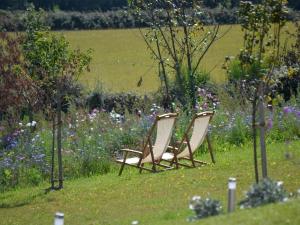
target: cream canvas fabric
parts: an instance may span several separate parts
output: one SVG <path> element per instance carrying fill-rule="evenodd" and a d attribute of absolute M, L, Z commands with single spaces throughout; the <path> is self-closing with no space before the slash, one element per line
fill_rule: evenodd
<path fill-rule="evenodd" d="M 192 135 L 190 139 L 190 144 L 192 152 L 194 152 L 203 142 L 207 133 L 210 119 L 210 116 L 204 116 L 206 117 L 201 117 L 197 118 L 194 122 L 194 125 Z M 184 150 L 176 157 L 181 158 L 189 156 L 189 150 L 187 145 Z"/>
<path fill-rule="evenodd" d="M 172 132 L 175 122 L 175 118 L 173 117 L 169 118 L 164 118 L 158 121 L 157 124 L 157 128 L 156 139 L 153 148 L 154 160 L 160 160 L 160 159 L 162 155 L 166 150 L 170 142 L 172 134 Z M 142 163 L 151 162 L 152 162 L 151 154 L 150 153 L 147 157 L 142 160 Z"/>

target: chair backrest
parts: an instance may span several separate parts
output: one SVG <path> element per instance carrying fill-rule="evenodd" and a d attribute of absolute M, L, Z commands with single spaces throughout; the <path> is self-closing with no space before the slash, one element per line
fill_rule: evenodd
<path fill-rule="evenodd" d="M 172 136 L 172 132 L 174 127 L 177 116 L 177 113 L 169 113 L 163 115 L 157 116 L 156 120 L 151 129 L 148 136 L 149 140 L 152 135 L 153 135 L 154 129 L 156 126 L 156 137 L 155 141 L 153 145 L 153 152 L 154 160 L 160 160 L 163 154 L 166 150 L 170 142 Z M 141 162 L 143 163 L 148 162 L 152 162 L 152 158 L 150 150 Z M 145 147 L 144 145 L 144 149 L 148 147 L 146 146 L 150 144 L 149 143 L 148 140 Z"/>
<path fill-rule="evenodd" d="M 191 149 L 192 153 L 202 144 L 207 134 L 210 120 L 214 114 L 214 112 L 210 111 L 207 112 L 197 113 L 192 120 L 186 131 L 185 135 L 182 140 L 180 148 L 183 146 L 183 141 L 186 141 L 186 137 L 190 131 L 190 129 L 193 129 L 189 142 Z M 189 153 L 188 144 L 184 149 L 177 157 L 180 158 L 189 156 L 190 152 Z"/>

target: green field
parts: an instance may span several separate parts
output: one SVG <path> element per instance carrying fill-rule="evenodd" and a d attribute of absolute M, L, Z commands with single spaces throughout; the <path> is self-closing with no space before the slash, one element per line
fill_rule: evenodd
<path fill-rule="evenodd" d="M 124 30 L 105 30 L 83 31 L 69 31 L 63 33 L 70 42 L 72 47 L 85 50 L 90 48 L 94 50 L 93 55 L 93 60 L 91 66 L 91 72 L 83 75 L 80 79 L 87 85 L 92 88 L 98 84 L 102 83 L 106 90 L 115 92 L 128 91 L 132 91 L 140 93 L 145 93 L 156 90 L 159 85 L 159 80 L 157 74 L 157 64 L 152 58 L 140 34 L 139 30 L 135 29 L 126 29 Z M 199 69 L 211 72 L 211 80 L 217 82 L 221 82 L 225 80 L 225 71 L 221 68 L 224 61 L 225 56 L 235 56 L 239 51 L 242 45 L 243 34 L 239 25 L 223 25 L 220 30 L 220 36 L 231 27 L 228 33 L 215 43 L 208 52 Z M 136 84 L 141 76 L 143 77 L 143 85 L 138 88 Z M 293 28 L 293 24 L 288 24 L 287 29 Z"/>
<path fill-rule="evenodd" d="M 127 29 L 125 30 L 107 30 L 85 31 L 78 31 L 64 32 L 72 47 L 79 48 L 84 50 L 90 48 L 94 49 L 93 56 L 93 60 L 91 66 L 91 72 L 81 77 L 82 81 L 92 87 L 97 83 L 102 82 L 108 90 L 115 91 L 135 91 L 141 93 L 152 91 L 157 89 L 159 82 L 157 74 L 157 65 L 152 58 L 138 30 L 136 29 Z M 226 55 L 236 55 L 242 43 L 242 33 L 239 26 L 233 26 L 229 33 L 213 45 L 202 64 L 200 68 L 207 71 L 211 71 L 213 81 L 224 81 L 224 71 L 220 68 Z M 139 89 L 136 85 L 141 75 L 143 78 L 143 84 Z M 227 30 L 230 26 L 222 26 L 221 33 Z"/>
<path fill-rule="evenodd" d="M 244 191 L 248 190 L 249 186 L 254 180 L 253 172 L 252 153 L 250 145 L 242 147 L 232 147 L 230 151 L 216 153 L 217 164 L 210 166 L 206 166 L 201 168 L 173 170 L 155 174 L 145 173 L 141 174 L 134 168 L 125 168 L 122 177 L 117 177 L 118 164 L 112 173 L 106 175 L 80 179 L 65 182 L 65 188 L 61 191 L 44 194 L 43 189 L 49 186 L 47 185 L 35 188 L 27 188 L 0 194 L 0 225 L 37 225 L 53 223 L 53 216 L 56 211 L 61 211 L 65 213 L 65 224 L 72 225 L 112 224 L 116 225 L 131 224 L 131 221 L 138 220 L 141 224 L 150 225 L 159 224 L 163 225 L 172 224 L 190 224 L 185 220 L 194 213 L 188 209 L 189 199 L 195 195 L 217 199 L 221 201 L 225 212 L 227 203 L 227 179 L 232 176 L 237 178 L 237 200 L 244 198 Z M 202 220 L 191 224 L 200 224 L 229 225 L 235 224 L 258 225 L 278 225 L 289 224 L 293 225 L 300 224 L 300 198 L 285 203 L 273 204 L 255 209 L 247 210 L 238 210 L 230 215 L 224 215 Z M 284 158 L 287 148 L 286 143 L 268 145 L 269 176 L 275 180 L 282 180 L 286 189 L 290 192 L 294 192 L 300 187 L 299 172 L 299 153 L 300 141 L 290 142 L 288 150 L 293 157 L 291 161 Z M 205 154 L 197 157 L 209 161 L 209 155 Z"/>

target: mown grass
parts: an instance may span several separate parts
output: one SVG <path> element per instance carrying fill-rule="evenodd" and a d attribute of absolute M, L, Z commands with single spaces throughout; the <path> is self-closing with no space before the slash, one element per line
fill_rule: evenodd
<path fill-rule="evenodd" d="M 237 189 L 237 199 L 241 200 L 249 186 L 254 181 L 253 172 L 251 147 L 246 146 L 242 147 L 234 147 L 229 151 L 216 153 L 217 164 L 200 168 L 174 170 L 156 174 L 144 173 L 140 175 L 136 169 L 126 168 L 121 178 L 117 176 L 118 165 L 112 173 L 106 175 L 86 178 L 65 182 L 65 187 L 62 191 L 52 192 L 45 194 L 43 190 L 47 185 L 34 188 L 28 188 L 0 194 L 0 224 L 10 225 L 33 224 L 52 224 L 53 216 L 56 211 L 61 211 L 65 213 L 65 224 L 75 225 L 90 224 L 130 224 L 134 220 L 138 220 L 142 224 L 187 224 L 186 219 L 193 214 L 188 208 L 188 202 L 193 195 L 207 196 L 221 200 L 226 212 L 227 184 L 228 177 L 236 177 L 238 182 Z M 300 220 L 300 199 L 286 203 L 270 205 L 253 210 L 236 210 L 234 214 L 214 217 L 194 223 L 197 224 L 299 224 Z M 299 173 L 300 141 L 295 141 L 287 147 L 286 143 L 268 145 L 269 174 L 271 178 L 283 181 L 286 189 L 291 192 L 297 190 L 300 186 Z M 284 159 L 287 151 L 293 159 Z M 209 160 L 208 155 L 198 155 L 203 159 Z"/>
<path fill-rule="evenodd" d="M 91 72 L 84 74 L 81 78 L 82 82 L 93 88 L 98 84 L 103 83 L 106 90 L 116 92 L 122 92 L 133 91 L 142 94 L 157 90 L 160 83 L 157 73 L 157 65 L 152 58 L 144 42 L 138 29 L 121 29 L 117 30 L 105 30 L 83 31 L 74 31 L 62 32 L 70 42 L 72 47 L 84 50 L 91 48 L 94 50 L 93 55 L 93 60 L 91 66 Z M 220 30 L 220 36 L 225 33 L 226 34 L 213 45 L 200 65 L 200 70 L 211 72 L 211 79 L 216 82 L 224 82 L 225 78 L 225 71 L 221 68 L 226 56 L 236 56 L 242 46 L 243 34 L 239 25 L 223 25 Z M 137 83 L 142 75 L 144 84 L 140 87 L 137 87 Z M 289 23 L 286 29 L 294 29 L 293 25 Z"/>

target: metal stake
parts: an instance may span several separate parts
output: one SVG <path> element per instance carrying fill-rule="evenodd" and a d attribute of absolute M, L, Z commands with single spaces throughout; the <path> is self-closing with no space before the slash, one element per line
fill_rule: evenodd
<path fill-rule="evenodd" d="M 230 213 L 234 211 L 235 207 L 235 200 L 236 184 L 236 178 L 229 178 L 228 183 L 228 213 Z"/>
<path fill-rule="evenodd" d="M 54 225 L 64 225 L 64 214 L 60 212 L 58 212 L 55 214 Z"/>

